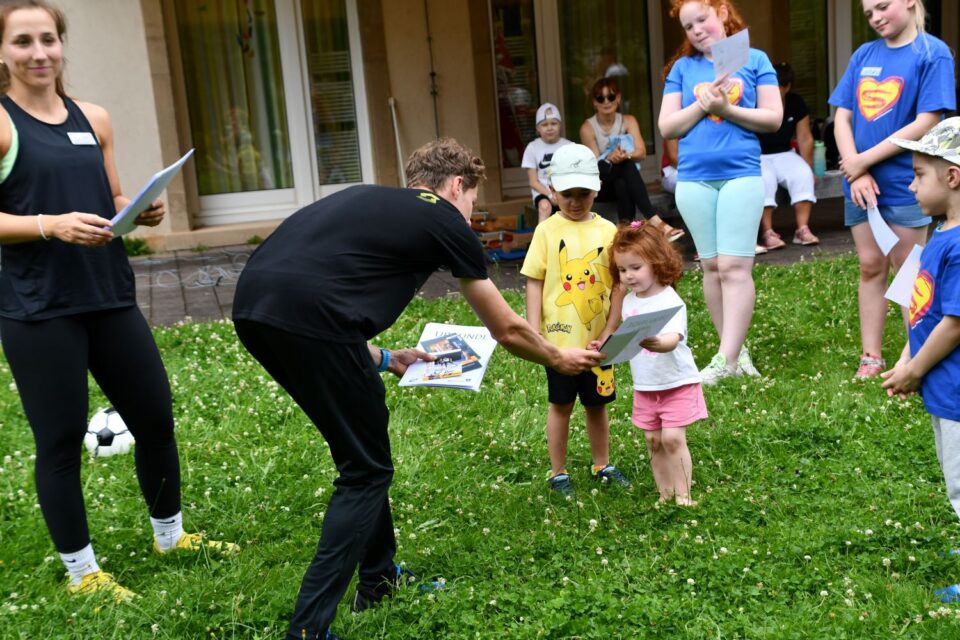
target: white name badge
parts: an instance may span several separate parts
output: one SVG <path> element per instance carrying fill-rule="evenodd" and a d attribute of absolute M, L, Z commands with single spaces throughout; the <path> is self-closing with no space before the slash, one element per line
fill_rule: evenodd
<path fill-rule="evenodd" d="M 882 72 L 882 67 L 862 67 L 860 74 L 861 77 L 865 76 L 872 77 L 879 77 Z"/>
<path fill-rule="evenodd" d="M 96 139 L 91 132 L 68 132 L 67 134 L 72 144 L 77 145 L 97 145 Z"/>

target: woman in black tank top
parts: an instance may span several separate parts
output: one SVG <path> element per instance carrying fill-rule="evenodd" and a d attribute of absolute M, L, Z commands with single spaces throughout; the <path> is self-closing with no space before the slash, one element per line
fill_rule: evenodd
<path fill-rule="evenodd" d="M 91 373 L 134 437 L 137 477 L 151 517 L 155 551 L 213 549 L 236 551 L 236 547 L 183 532 L 180 508 L 180 474 L 168 378 L 152 335 L 136 304 L 134 280 L 121 239 L 110 232 L 110 220 L 129 200 L 122 195 L 114 162 L 111 122 L 106 110 L 93 104 L 73 101 L 62 91 L 62 47 L 65 23 L 62 13 L 40 0 L 12 0 L 0 7 L 0 127 L 0 339 L 36 443 L 35 477 L 38 500 L 50 534 L 68 572 L 70 593 L 102 592 L 120 601 L 135 595 L 99 569 L 90 541 L 81 489 L 81 443 L 86 431 L 88 406 L 87 373 Z M 159 199 L 136 220 L 139 225 L 158 225 L 164 216 L 164 204 Z"/>

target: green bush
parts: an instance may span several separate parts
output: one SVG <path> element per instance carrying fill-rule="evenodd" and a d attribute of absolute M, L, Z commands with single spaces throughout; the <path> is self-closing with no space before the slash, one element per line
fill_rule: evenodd
<path fill-rule="evenodd" d="M 132 257 L 135 256 L 148 255 L 152 253 L 152 251 L 145 239 L 137 237 L 123 236 L 122 238 L 125 250 L 127 255 Z"/>

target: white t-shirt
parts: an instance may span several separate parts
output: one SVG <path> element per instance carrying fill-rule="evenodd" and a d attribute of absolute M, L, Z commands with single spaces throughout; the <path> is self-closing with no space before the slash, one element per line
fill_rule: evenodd
<path fill-rule="evenodd" d="M 628 293 L 623 301 L 622 315 L 624 319 L 633 315 L 679 306 L 680 309 L 659 334 L 680 333 L 681 339 L 674 351 L 666 353 L 657 353 L 643 349 L 630 362 L 634 390 L 640 391 L 658 391 L 701 382 L 699 372 L 687 343 L 687 314 L 685 304 L 673 288 L 668 286 L 660 293 L 650 297 L 639 298 L 632 292 Z"/>
<path fill-rule="evenodd" d="M 527 145 L 523 155 L 521 167 L 527 169 L 537 169 L 538 181 L 549 190 L 550 184 L 548 170 L 553 154 L 561 147 L 572 143 L 570 141 L 561 137 L 556 143 L 547 143 L 538 137 Z M 532 196 L 535 200 L 539 194 L 536 190 L 531 189 Z"/>

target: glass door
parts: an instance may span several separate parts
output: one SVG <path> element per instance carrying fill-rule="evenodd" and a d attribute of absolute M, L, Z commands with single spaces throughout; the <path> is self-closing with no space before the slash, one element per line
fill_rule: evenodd
<path fill-rule="evenodd" d="M 204 226 L 282 218 L 326 194 L 372 176 L 369 131 L 367 127 L 355 0 L 172 0 L 191 135 L 195 151 L 195 165 L 201 210 L 198 221 Z"/>

